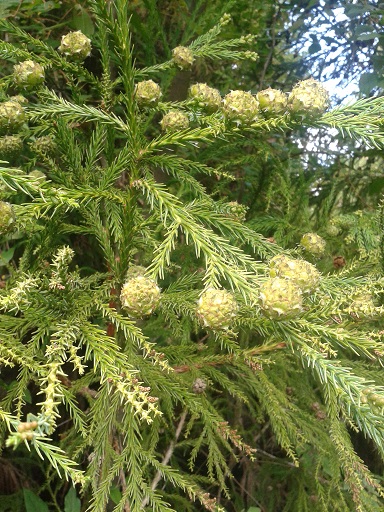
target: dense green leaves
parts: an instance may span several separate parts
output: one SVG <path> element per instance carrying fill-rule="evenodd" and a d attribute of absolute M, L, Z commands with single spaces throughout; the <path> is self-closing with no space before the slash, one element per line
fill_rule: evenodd
<path fill-rule="evenodd" d="M 16 230 L 1 233 L 0 323 L 2 379 L 0 410 L 3 456 L 17 484 L 10 493 L 29 483 L 23 494 L 26 509 L 104 512 L 110 510 L 265 512 L 319 510 L 375 512 L 382 509 L 383 488 L 373 473 L 381 471 L 384 452 L 382 358 L 384 353 L 382 322 L 384 292 L 381 213 L 376 210 L 382 191 L 383 97 L 367 97 L 324 111 L 326 104 L 307 90 L 310 101 L 287 96 L 298 79 L 323 70 L 320 56 L 335 55 L 338 46 L 356 54 L 374 57 L 360 79 L 361 92 L 378 91 L 380 10 L 364 4 L 345 5 L 350 36 L 343 34 L 338 2 L 184 2 L 68 0 L 59 5 L 53 2 L 4 3 L 0 55 L 3 60 L 1 102 L 25 93 L 27 121 L 18 128 L 22 147 L 9 161 L 0 153 L 0 200 L 11 203 L 17 219 Z M 188 97 L 189 86 L 205 82 L 223 97 L 232 90 L 251 91 L 254 109 L 260 89 L 281 87 L 288 106 L 278 113 L 260 109 L 249 118 L 246 101 L 229 114 L 218 103 L 214 112 Z M 260 290 L 275 274 L 268 261 L 276 254 L 309 260 L 322 274 L 316 287 L 299 286 L 293 271 L 283 279 L 293 280 L 270 300 L 285 307 L 276 315 L 262 307 Z M 13 64 L 29 59 L 45 66 L 45 84 L 23 91 L 13 81 Z M 62 34 L 81 29 L 92 41 L 92 52 L 83 62 L 57 52 Z M 163 90 L 159 102 L 137 102 L 137 83 L 153 79 Z M 162 131 L 161 118 L 175 108 L 188 118 L 188 129 Z M 316 232 L 325 239 L 325 252 L 313 255 L 298 244 L 303 234 Z M 184 44 L 195 57 L 191 70 L 179 70 L 172 57 L 172 49 Z M 140 295 L 153 286 L 161 299 L 149 308 Z M 378 455 L 376 464 L 353 447 L 358 441 Z M 293 315 L 283 289 L 298 289 Z M 15 478 L 28 456 L 34 463 L 20 478 Z M 351 59 L 345 72 L 356 74 L 360 66 Z M 129 294 L 129 283 L 136 279 L 138 294 Z M 332 24 L 332 31 L 324 35 L 320 29 Z M 14 133 L 13 125 L 5 123 L 5 132 Z"/>

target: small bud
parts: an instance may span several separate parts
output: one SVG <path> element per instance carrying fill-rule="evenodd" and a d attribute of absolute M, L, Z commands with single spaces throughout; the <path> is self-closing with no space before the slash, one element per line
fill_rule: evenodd
<path fill-rule="evenodd" d="M 220 17 L 219 24 L 222 26 L 224 26 L 231 22 L 232 18 L 230 14 L 226 13 L 225 12 L 221 18 Z"/>
<path fill-rule="evenodd" d="M 17 432 L 21 433 L 26 431 L 28 429 L 27 426 L 26 422 L 20 422 L 17 427 Z"/>
<path fill-rule="evenodd" d="M 14 70 L 13 77 L 15 82 L 17 86 L 25 88 L 30 88 L 34 87 L 43 83 L 45 78 L 44 68 L 39 64 L 31 60 L 27 60 L 23 62 L 14 66 Z"/>
<path fill-rule="evenodd" d="M 192 389 L 195 394 L 202 394 L 205 390 L 207 386 L 207 385 L 206 381 L 200 378 L 198 378 L 193 382 Z"/>
<path fill-rule="evenodd" d="M 315 413 L 315 417 L 320 420 L 322 420 L 326 419 L 327 416 L 325 412 L 320 410 Z"/>
<path fill-rule="evenodd" d="M 172 50 L 172 57 L 174 62 L 180 69 L 185 70 L 190 69 L 194 61 L 193 51 L 188 48 L 182 46 L 178 46 Z"/>
<path fill-rule="evenodd" d="M 192 85 L 189 89 L 189 97 L 192 102 L 199 107 L 204 108 L 207 112 L 212 113 L 216 111 L 220 108 L 221 104 L 221 99 L 220 92 L 216 89 L 210 87 L 204 83 L 199 83 Z"/>
<path fill-rule="evenodd" d="M 254 62 L 258 60 L 259 56 L 256 52 L 248 50 L 241 53 L 241 57 L 244 59 L 254 61 Z"/>
<path fill-rule="evenodd" d="M 248 208 L 247 206 L 240 204 L 236 201 L 231 201 L 225 205 L 225 214 L 229 217 L 236 221 L 241 223 L 245 222 L 247 212 Z"/>
<path fill-rule="evenodd" d="M 62 53 L 68 57 L 77 60 L 82 61 L 91 54 L 91 40 L 80 31 L 71 32 L 63 36 L 62 35 L 61 44 L 58 49 Z"/>
<path fill-rule="evenodd" d="M 239 126 L 242 125 L 250 125 L 257 119 L 259 112 L 259 102 L 251 93 L 243 91 L 232 91 L 223 98 L 223 109 L 225 117 Z"/>
<path fill-rule="evenodd" d="M 256 39 L 256 36 L 252 34 L 248 34 L 240 37 L 240 42 L 244 44 L 249 44 L 253 43 Z"/>
<path fill-rule="evenodd" d="M 344 257 L 342 256 L 337 256 L 333 258 L 333 266 L 335 269 L 339 269 L 344 267 L 346 265 L 346 261 Z"/>
<path fill-rule="evenodd" d="M 332 223 L 331 223 L 327 225 L 325 229 L 326 234 L 331 237 L 336 237 L 341 233 L 341 229 L 339 227 Z"/>
<path fill-rule="evenodd" d="M 24 432 L 20 433 L 20 438 L 25 441 L 26 440 L 32 440 L 34 436 L 33 432 L 29 431 Z"/>
<path fill-rule="evenodd" d="M 174 110 L 170 112 L 165 115 L 160 123 L 162 130 L 166 132 L 175 132 L 184 130 L 188 129 L 189 125 L 189 120 L 187 115 L 183 112 Z"/>
<path fill-rule="evenodd" d="M 300 245 L 308 252 L 315 256 L 319 257 L 323 255 L 326 247 L 326 243 L 324 239 L 315 233 L 306 233 L 301 237 Z"/>
<path fill-rule="evenodd" d="M 139 106 L 155 106 L 158 102 L 162 94 L 161 90 L 159 85 L 152 80 L 143 81 L 138 83 L 135 88 L 135 97 L 137 102 Z"/>

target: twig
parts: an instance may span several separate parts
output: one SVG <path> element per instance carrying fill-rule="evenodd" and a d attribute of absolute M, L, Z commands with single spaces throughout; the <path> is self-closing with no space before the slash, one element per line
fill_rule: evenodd
<path fill-rule="evenodd" d="M 175 373 L 185 373 L 190 371 L 193 369 L 202 369 L 206 367 L 214 367 L 228 364 L 232 364 L 234 360 L 234 356 L 231 354 L 219 357 L 214 361 L 205 361 L 201 363 L 197 363 L 192 365 L 186 365 L 174 366 L 173 369 Z M 283 349 L 287 346 L 285 342 L 279 342 L 272 345 L 264 345 L 256 347 L 254 349 L 246 351 L 245 357 L 249 358 L 254 356 L 260 353 Z"/>
<path fill-rule="evenodd" d="M 259 82 L 259 88 L 262 88 L 263 86 L 264 79 L 268 68 L 272 60 L 276 45 L 276 33 L 275 28 L 276 20 L 278 19 L 281 10 L 279 6 L 272 18 L 271 27 L 271 47 L 268 55 L 265 61 Z"/>
<path fill-rule="evenodd" d="M 178 439 L 180 435 L 186 420 L 187 414 L 187 409 L 182 414 L 179 421 L 175 434 L 174 440 L 172 440 L 165 454 L 161 463 L 164 465 L 168 464 L 169 461 L 173 453 Z M 157 487 L 162 477 L 161 472 L 158 470 L 151 484 L 151 490 L 154 491 Z M 147 497 L 143 499 L 141 506 L 142 509 L 149 504 L 149 497 Z"/>

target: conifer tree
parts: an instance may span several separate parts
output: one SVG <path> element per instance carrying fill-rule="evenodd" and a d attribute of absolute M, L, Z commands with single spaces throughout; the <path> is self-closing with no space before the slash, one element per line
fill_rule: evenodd
<path fill-rule="evenodd" d="M 1 81 L 0 126 L 1 187 L 0 222 L 4 278 L 0 296 L 0 358 L 7 387 L 0 402 L 1 432 L 5 454 L 16 454 L 27 448 L 45 473 L 39 496 L 57 511 L 72 499 L 78 509 L 93 511 L 277 511 L 381 511 L 383 506 L 383 485 L 353 448 L 353 432 L 361 433 L 384 457 L 384 388 L 381 384 L 383 348 L 381 324 L 383 285 L 379 211 L 370 216 L 370 231 L 361 226 L 354 231 L 357 241 L 366 232 L 357 258 L 338 272 L 331 272 L 326 262 L 334 240 L 357 222 L 358 214 L 340 215 L 325 223 L 338 205 L 329 193 L 314 216 L 310 198 L 317 176 L 308 176 L 305 169 L 286 155 L 286 141 L 310 128 L 325 131 L 332 127 L 347 139 L 375 148 L 383 145 L 384 98 L 370 98 L 330 110 L 329 94 L 320 82 L 308 76 L 289 90 L 241 88 L 218 90 L 216 84 L 190 81 L 187 96 L 177 97 L 174 83 L 204 62 L 219 66 L 223 60 L 237 66 L 257 60 L 254 35 L 222 38 L 232 19 L 225 13 L 206 32 L 177 41 L 161 62 L 146 62 L 132 42 L 135 19 L 126 0 L 88 0 L 87 5 L 95 29 L 93 35 L 68 29 L 56 43 L 31 35 L 16 22 L 0 20 L 0 27 L 7 36 L 0 43 L 0 56 L 8 66 Z M 240 181 L 237 170 L 247 168 L 250 190 L 239 203 L 233 197 Z M 255 194 L 261 165 L 271 170 Z"/>

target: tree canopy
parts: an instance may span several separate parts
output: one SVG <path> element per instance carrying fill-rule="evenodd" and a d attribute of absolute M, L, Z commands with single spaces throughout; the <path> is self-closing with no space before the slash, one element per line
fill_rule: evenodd
<path fill-rule="evenodd" d="M 0 510 L 23 511 L 122 511 L 303 512 L 307 510 L 379 512 L 383 508 L 384 392 L 382 375 L 384 266 L 382 150 L 384 146 L 382 80 L 382 5 L 377 2 L 308 1 L 100 0 L 5 0 L 0 4 L 0 183 L 0 332 L 1 394 Z M 341 99 L 352 81 L 359 90 L 346 102 Z M 339 94 L 326 88 L 337 81 Z"/>

